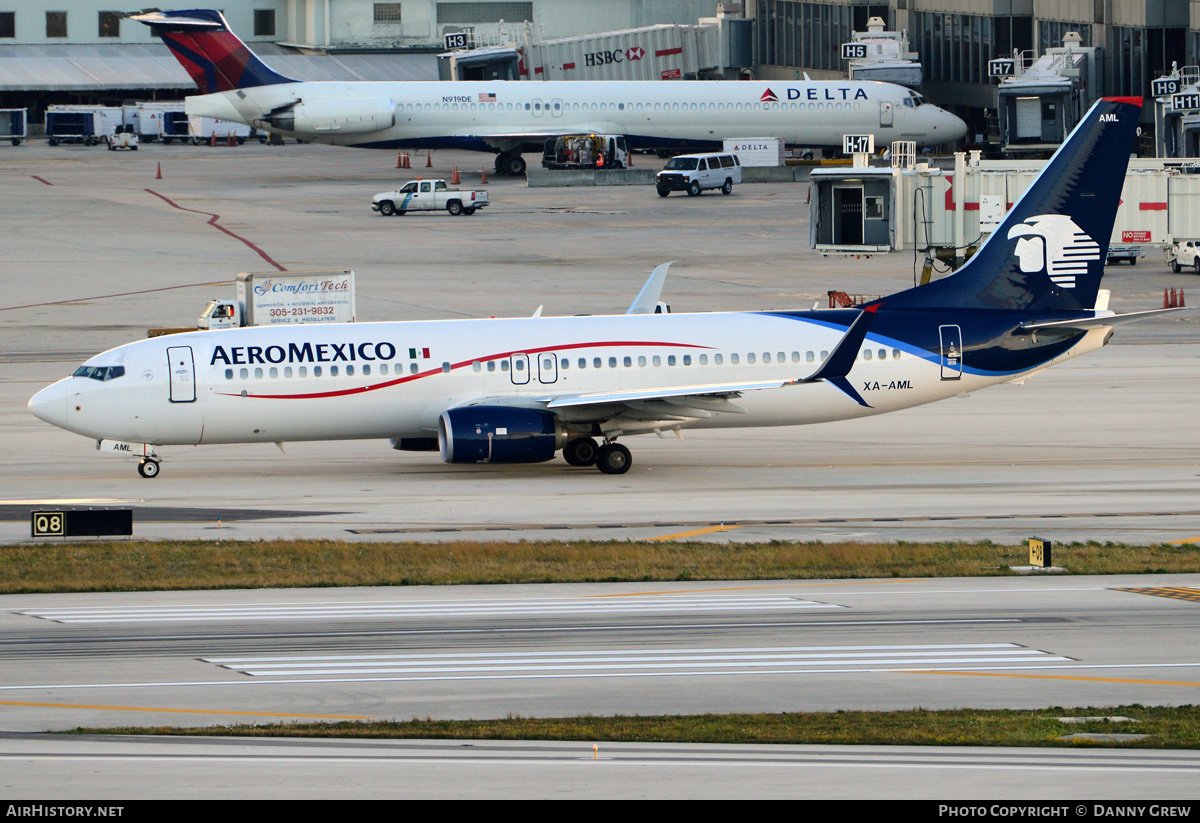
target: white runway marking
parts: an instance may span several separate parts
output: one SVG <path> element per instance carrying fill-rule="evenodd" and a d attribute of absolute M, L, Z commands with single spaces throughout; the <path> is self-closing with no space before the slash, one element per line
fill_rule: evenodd
<path fill-rule="evenodd" d="M 973 667 L 1020 662 L 1057 662 L 1071 659 L 1011 643 L 874 646 L 604 650 L 433 654 L 398 654 L 223 658 L 202 658 L 203 661 L 254 677 L 379 676 L 485 678 L 526 677 L 536 673 L 545 676 L 615 675 L 646 676 L 685 673 L 760 672 L 786 665 L 792 673 L 823 671 L 836 666 L 840 671 L 936 665 L 940 668 L 969 666 Z"/>
<path fill-rule="evenodd" d="M 245 678 L 233 680 L 23 684 L 0 686 L 0 692 L 147 688 L 256 686 L 374 682 L 401 682 L 434 680 L 571 679 L 616 678 L 643 676 L 682 677 L 722 677 L 748 675 L 796 675 L 875 674 L 980 671 L 996 672 L 1079 671 L 1138 671 L 1175 670 L 1185 668 L 1200 668 L 1200 662 L 1111 664 L 1086 664 L 1043 652 L 1031 651 L 1036 660 L 1065 662 L 1037 662 L 1026 665 L 961 665 L 970 661 L 959 659 L 955 661 L 958 665 L 887 666 L 886 662 L 842 668 L 785 668 L 748 671 L 715 670 L 639 672 L 612 672 L 608 671 L 502 674 L 330 677 L 327 672 L 320 677 L 287 679 L 261 679 Z M 1193 684 L 1178 684 L 1192 689 Z"/>
<path fill-rule="evenodd" d="M 459 600 L 407 602 L 383 601 L 366 601 L 339 603 L 307 603 L 236 606 L 163 606 L 26 610 L 19 614 L 62 623 L 131 623 L 296 620 L 351 618 L 395 619 L 399 618 L 594 615 L 625 613 L 663 613 L 839 609 L 845 607 L 781 595 L 698 595 L 692 596 L 655 596 L 613 599 Z"/>

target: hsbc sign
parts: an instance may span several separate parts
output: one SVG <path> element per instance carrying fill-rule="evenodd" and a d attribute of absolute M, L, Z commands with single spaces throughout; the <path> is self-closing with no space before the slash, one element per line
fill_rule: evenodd
<path fill-rule="evenodd" d="M 622 51 L 620 49 L 585 53 L 584 60 L 586 66 L 591 67 L 640 60 L 645 54 L 644 49 L 638 45 Z"/>

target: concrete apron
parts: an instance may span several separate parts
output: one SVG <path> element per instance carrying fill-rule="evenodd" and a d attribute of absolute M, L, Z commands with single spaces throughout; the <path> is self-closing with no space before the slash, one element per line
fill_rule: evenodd
<path fill-rule="evenodd" d="M 645 168 L 594 170 L 554 170 L 530 166 L 527 170 L 527 187 L 613 186 L 653 185 L 655 177 L 660 168 Z M 783 166 L 779 167 L 742 167 L 742 183 L 808 182 L 810 169 L 806 166 Z"/>

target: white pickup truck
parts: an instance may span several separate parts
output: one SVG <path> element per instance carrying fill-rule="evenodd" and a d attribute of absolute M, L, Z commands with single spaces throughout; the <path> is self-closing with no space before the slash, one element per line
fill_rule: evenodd
<path fill-rule="evenodd" d="M 1184 267 L 1192 267 L 1196 273 L 1200 275 L 1200 241 L 1194 240 L 1179 240 L 1167 249 L 1167 257 L 1168 263 L 1174 273 L 1179 273 Z"/>
<path fill-rule="evenodd" d="M 383 216 L 402 215 L 408 211 L 431 210 L 444 210 L 455 216 L 462 214 L 471 215 L 478 209 L 489 205 L 488 191 L 476 190 L 461 191 L 448 189 L 444 179 L 410 181 L 399 190 L 376 194 L 373 198 L 372 209 Z"/>

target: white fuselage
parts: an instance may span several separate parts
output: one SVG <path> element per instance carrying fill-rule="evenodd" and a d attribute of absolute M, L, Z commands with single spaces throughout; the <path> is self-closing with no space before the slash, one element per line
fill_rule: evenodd
<path fill-rule="evenodd" d="M 700 396 L 709 387 L 757 381 L 801 379 L 813 373 L 846 332 L 844 326 L 822 322 L 819 312 L 799 317 L 752 313 L 729 313 L 423 321 L 261 327 L 180 334 L 130 343 L 95 356 L 85 366 L 123 366 L 123 376 L 105 381 L 74 375 L 40 391 L 28 404 L 37 417 L 90 438 L 162 445 L 417 437 L 433 437 L 441 413 L 460 406 L 483 404 L 543 409 L 557 399 L 592 393 L 693 389 Z M 729 404 L 707 412 L 684 409 L 677 415 L 659 413 L 662 402 L 556 409 L 565 426 L 612 412 L 605 433 L 633 434 L 687 427 L 787 426 L 852 418 L 919 405 L 1013 379 L 1019 375 L 966 371 L 950 380 L 943 357 L 873 333 L 868 336 L 847 379 L 868 405 L 862 405 L 830 383 L 821 382 L 728 394 Z M 1101 347 L 1107 328 L 1089 333 L 1054 362 Z"/>
<path fill-rule="evenodd" d="M 966 135 L 967 125 L 955 115 L 928 103 L 904 87 L 878 82 L 828 81 L 715 82 L 698 81 L 374 82 L 301 82 L 276 84 L 186 98 L 186 112 L 231 120 L 311 140 L 339 145 L 375 147 L 451 147 L 507 151 L 540 137 L 581 131 L 626 135 L 631 146 L 719 144 L 725 138 L 780 137 L 789 145 L 841 147 L 844 134 L 873 134 L 879 150 L 895 140 L 915 141 L 920 146 L 947 144 Z"/>

